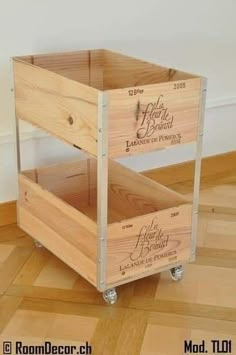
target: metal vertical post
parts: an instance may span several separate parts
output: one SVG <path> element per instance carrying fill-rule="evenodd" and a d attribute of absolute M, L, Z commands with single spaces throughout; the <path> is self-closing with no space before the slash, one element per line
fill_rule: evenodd
<path fill-rule="evenodd" d="M 15 121 L 15 145 L 17 161 L 17 174 L 19 174 L 21 171 L 21 156 L 20 137 L 20 133 L 19 120 L 16 114 L 15 101 L 15 93 L 14 76 L 14 72 L 13 61 L 11 57 L 10 61 L 11 81 L 11 92 L 12 98 L 11 96 L 12 108 L 12 117 L 14 117 Z M 17 216 L 17 220 L 19 224 L 18 204 L 16 210 Z M 18 180 L 18 176 L 17 177 L 17 182 Z"/>
<path fill-rule="evenodd" d="M 191 261 L 195 261 L 196 245 L 197 236 L 198 216 L 199 194 L 200 187 L 201 169 L 202 144 L 203 142 L 204 115 L 205 115 L 206 94 L 207 88 L 207 79 L 202 77 L 201 84 L 200 103 L 200 107 L 198 127 L 198 132 L 196 144 L 196 149 L 195 172 L 194 181 L 193 204 L 192 227 L 191 255 Z"/>
<path fill-rule="evenodd" d="M 97 151 L 97 213 L 98 235 L 98 253 L 97 258 L 98 262 L 97 273 L 97 287 L 99 291 L 106 291 L 106 266 L 107 244 L 107 236 L 108 214 L 108 136 L 107 132 L 108 128 L 107 105 L 107 94 L 100 91 L 98 99 L 98 118 Z"/>
<path fill-rule="evenodd" d="M 11 83 L 12 101 L 12 107 L 14 107 L 13 112 L 15 118 L 15 122 L 16 146 L 17 166 L 18 174 L 21 170 L 21 162 L 20 143 L 20 133 L 19 120 L 16 115 L 15 108 L 14 89 L 14 83 L 13 66 L 13 62 L 11 58 L 10 62 L 11 70 Z"/>
<path fill-rule="evenodd" d="M 16 143 L 17 159 L 17 168 L 19 174 L 21 171 L 21 159 L 20 142 L 20 135 L 19 120 L 16 116 L 15 114 L 15 119 L 16 135 Z"/>

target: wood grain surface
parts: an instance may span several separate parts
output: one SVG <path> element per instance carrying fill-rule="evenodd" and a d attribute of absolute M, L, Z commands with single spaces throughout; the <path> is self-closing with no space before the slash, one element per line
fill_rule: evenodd
<path fill-rule="evenodd" d="M 153 274 L 158 272 L 158 268 L 171 267 L 172 264 L 180 263 L 184 263 L 190 260 L 191 256 L 191 237 L 192 215 L 192 205 L 185 205 L 166 209 L 139 217 L 129 219 L 118 223 L 114 223 L 108 226 L 108 249 L 107 272 L 107 283 L 110 288 L 145 276 Z"/>
<path fill-rule="evenodd" d="M 17 118 L 27 121 L 45 130 L 59 138 L 84 149 L 96 156 L 97 122 L 97 111 L 98 91 L 94 88 L 72 80 L 53 72 L 18 59 L 14 59 L 15 101 Z"/>
<path fill-rule="evenodd" d="M 135 88 L 129 88 L 112 90 L 108 91 L 109 99 L 108 113 L 109 117 L 109 157 L 127 156 L 143 152 L 152 151 L 159 149 L 163 149 L 171 146 L 191 142 L 197 140 L 197 133 L 200 109 L 201 81 L 200 77 L 183 81 L 181 81 L 183 88 L 179 89 L 175 89 L 176 82 L 168 82 L 143 86 L 138 86 L 141 93 L 129 95 Z"/>
<path fill-rule="evenodd" d="M 18 203 L 18 222 L 20 227 L 58 256 L 72 267 L 92 283 L 96 285 L 95 276 L 97 253 L 97 227 L 95 223 L 79 211 L 75 209 L 44 189 L 39 185 L 33 182 L 22 174 L 19 174 L 19 189 L 20 193 Z"/>

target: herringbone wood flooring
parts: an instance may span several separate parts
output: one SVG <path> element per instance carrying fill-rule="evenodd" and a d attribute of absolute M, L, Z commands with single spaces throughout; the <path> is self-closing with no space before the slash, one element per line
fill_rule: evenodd
<path fill-rule="evenodd" d="M 233 343 L 233 354 L 236 354 L 236 152 L 223 158 L 215 158 L 203 164 L 201 196 L 201 209 L 199 220 L 197 259 L 195 263 L 186 265 L 184 280 L 178 283 L 172 282 L 167 272 L 136 281 L 118 288 L 119 299 L 115 306 L 107 306 L 98 292 L 92 286 L 44 248 L 36 249 L 30 237 L 13 224 L 0 227 L 0 341 L 13 340 L 22 340 L 28 344 L 41 344 L 47 339 L 56 344 L 79 344 L 88 341 L 93 345 L 93 354 L 113 355 L 183 355 L 183 339 L 197 341 L 215 339 L 231 339 Z M 192 166 L 187 164 L 173 169 L 172 174 L 170 168 L 145 174 L 185 194 L 190 193 L 192 186 L 191 176 Z"/>

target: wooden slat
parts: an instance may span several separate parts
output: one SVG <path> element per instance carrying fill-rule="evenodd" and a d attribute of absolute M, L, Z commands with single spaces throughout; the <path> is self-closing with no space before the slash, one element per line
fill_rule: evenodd
<path fill-rule="evenodd" d="M 190 259 L 191 251 L 191 231 L 192 205 L 185 205 L 172 208 L 113 224 L 108 226 L 108 251 L 107 274 L 107 282 L 109 286 L 126 282 L 130 282 L 138 276 L 138 278 L 144 277 L 146 272 L 153 273 L 159 272 L 157 269 L 177 262 L 181 263 Z"/>
<path fill-rule="evenodd" d="M 218 185 L 217 187 L 213 187 L 202 191 L 200 195 L 200 211 L 219 213 L 236 214 L 236 185 L 230 185 L 225 184 L 227 185 Z M 232 186 L 234 186 L 234 189 L 232 189 Z"/>
<path fill-rule="evenodd" d="M 14 64 L 15 91 L 16 113 L 17 117 L 29 122 L 70 143 L 80 147 L 93 154 L 96 155 L 97 123 L 97 106 L 98 90 L 66 78 L 57 74 L 22 61 L 15 59 Z"/>
<path fill-rule="evenodd" d="M 0 296 L 4 294 L 14 279 L 16 275 L 23 266 L 26 261 L 32 252 L 32 244 L 28 246 L 21 245 L 17 246 L 14 246 L 10 244 L 1 244 L 0 259 L 0 278 L 1 282 L 0 287 Z M 4 260 L 3 264 L 1 261 L 3 253 L 4 255 L 5 253 Z"/>
<path fill-rule="evenodd" d="M 139 87 L 140 93 L 136 95 L 129 95 L 138 88 L 119 89 L 108 91 L 109 99 L 109 157 L 115 157 L 131 155 L 143 152 L 152 151 L 180 144 L 188 143 L 196 140 L 197 134 L 199 115 L 200 91 L 201 78 L 196 78 L 183 81 L 182 84 L 186 86 L 179 89 L 175 89 L 176 82 L 172 82 L 142 86 Z"/>
<path fill-rule="evenodd" d="M 13 298 L 8 296 L 4 296 L 0 298 L 0 332 L 1 334 L 6 325 L 14 314 L 21 303 L 22 302 L 22 298 L 20 297 L 15 297 Z"/>

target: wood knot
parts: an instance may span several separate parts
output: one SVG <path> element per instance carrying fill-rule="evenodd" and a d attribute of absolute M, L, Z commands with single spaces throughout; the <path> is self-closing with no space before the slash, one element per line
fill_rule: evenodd
<path fill-rule="evenodd" d="M 28 201 L 28 194 L 26 190 L 24 193 L 24 198 L 27 203 Z"/>
<path fill-rule="evenodd" d="M 141 104 L 140 106 L 140 101 L 138 100 L 135 113 L 136 120 L 137 122 L 139 118 L 140 108 Z"/>
<path fill-rule="evenodd" d="M 73 125 L 74 121 L 73 117 L 71 116 L 69 116 L 68 119 L 69 124 L 72 125 Z"/>

